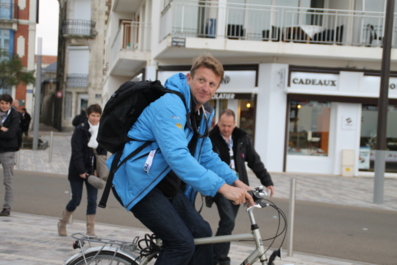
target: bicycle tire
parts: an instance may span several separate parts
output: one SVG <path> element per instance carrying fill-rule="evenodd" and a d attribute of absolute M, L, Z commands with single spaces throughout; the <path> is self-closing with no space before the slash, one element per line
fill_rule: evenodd
<path fill-rule="evenodd" d="M 113 251 L 108 251 L 104 250 L 99 253 L 99 255 L 97 251 L 86 253 L 83 257 L 83 253 L 80 256 L 66 264 L 64 265 L 87 265 L 86 260 L 89 264 L 102 265 L 100 264 L 134 265 L 140 265 L 136 261 L 132 259 L 121 253 L 116 253 L 116 255 L 115 256 Z"/>

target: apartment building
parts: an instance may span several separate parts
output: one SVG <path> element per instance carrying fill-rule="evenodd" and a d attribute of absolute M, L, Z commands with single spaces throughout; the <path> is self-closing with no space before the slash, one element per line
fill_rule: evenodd
<path fill-rule="evenodd" d="M 358 0 L 211 0 L 204 1 L 190 0 L 114 0 L 110 9 L 106 40 L 103 92 L 103 103 L 126 80 L 158 79 L 164 83 L 167 78 L 178 72 L 187 73 L 193 57 L 209 52 L 223 62 L 226 72 L 221 86 L 211 101 L 218 114 L 223 108 L 232 108 L 237 114 L 237 125 L 250 134 L 261 157 L 270 172 L 298 172 L 355 176 L 362 175 L 373 175 L 380 77 L 386 1 Z M 387 135 L 388 156 L 386 160 L 386 174 L 393 176 L 397 173 L 397 116 L 397 74 L 396 53 L 392 52 Z M 394 26 L 392 42 L 393 50 L 397 47 L 396 30 Z"/>
<path fill-rule="evenodd" d="M 10 57 L 16 54 L 20 57 L 23 66 L 29 71 L 35 70 L 34 65 L 35 42 L 36 32 L 36 25 L 38 21 L 38 4 L 36 0 L 0 0 L 0 49 L 7 51 Z M 21 83 L 15 87 L 0 87 L 0 94 L 7 93 L 13 96 L 13 98 L 18 100 L 20 108 L 25 107 L 30 113 L 32 109 L 33 99 L 33 86 Z"/>
<path fill-rule="evenodd" d="M 55 94 L 54 107 L 53 126 L 61 131 L 66 131 L 73 130 L 72 121 L 74 116 L 80 113 L 81 108 L 87 108 L 89 105 L 101 102 L 103 68 L 103 59 L 105 32 L 105 28 L 107 21 L 107 13 L 109 6 L 106 1 L 82 0 L 60 0 L 60 13 L 57 64 L 57 88 Z"/>

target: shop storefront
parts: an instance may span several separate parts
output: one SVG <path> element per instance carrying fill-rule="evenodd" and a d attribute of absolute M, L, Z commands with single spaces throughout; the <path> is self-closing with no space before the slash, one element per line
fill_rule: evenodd
<path fill-rule="evenodd" d="M 374 172 L 378 107 L 378 102 L 380 82 L 380 77 L 374 73 L 369 73 L 354 71 L 347 71 L 328 69 L 321 70 L 317 69 L 303 71 L 297 67 L 290 67 L 287 103 L 288 107 L 288 117 L 286 138 L 287 144 L 285 160 L 285 172 L 306 172 L 343 175 L 350 176 L 365 175 L 365 172 Z M 388 124 L 386 133 L 388 150 L 386 161 L 386 173 L 397 173 L 397 118 L 397 97 L 396 88 L 397 78 L 390 78 Z"/>
<path fill-rule="evenodd" d="M 373 175 L 377 125 L 377 110 L 380 82 L 380 73 L 341 69 L 323 69 L 293 66 L 286 64 L 275 64 L 271 63 L 245 67 L 225 66 L 225 78 L 220 88 L 210 102 L 218 113 L 225 108 L 233 109 L 237 115 L 237 125 L 245 130 L 252 136 L 256 149 L 270 172 L 294 172 L 353 176 L 366 175 Z M 390 79 L 387 139 L 388 154 L 386 160 L 386 173 L 393 176 L 397 171 L 397 102 L 397 75 L 392 74 Z M 188 73 L 190 67 L 174 66 L 172 67 L 158 67 L 156 74 L 157 79 L 164 83 L 166 79 L 176 73 Z M 219 118 L 217 115 L 212 124 L 216 124 Z"/>

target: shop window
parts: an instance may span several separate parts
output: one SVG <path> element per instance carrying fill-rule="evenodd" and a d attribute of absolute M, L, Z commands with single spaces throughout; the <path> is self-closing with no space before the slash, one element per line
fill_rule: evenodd
<path fill-rule="evenodd" d="M 290 107 L 288 147 L 288 154 L 291 155 L 327 156 L 328 156 L 329 142 L 329 135 L 330 113 L 331 105 L 329 102 L 303 101 L 292 100 L 290 103 Z"/>
<path fill-rule="evenodd" d="M 255 104 L 256 102 L 256 98 L 252 98 L 250 99 L 240 99 L 236 100 L 218 99 L 213 99 L 209 101 L 209 104 L 214 107 L 215 111 L 215 115 L 213 119 L 211 128 L 216 125 L 219 120 L 219 116 L 222 111 L 227 108 L 231 109 L 235 112 L 236 116 L 236 125 L 240 128 L 247 132 L 253 144 L 254 143 L 255 127 L 255 116 L 256 108 Z M 251 95 L 248 96 L 252 97 Z"/>
<path fill-rule="evenodd" d="M 246 131 L 253 143 L 254 141 L 255 121 L 255 107 L 254 100 L 240 100 L 239 102 L 240 116 L 239 123 L 238 127 Z"/>
<path fill-rule="evenodd" d="M 228 108 L 228 100 L 224 99 L 211 99 L 209 102 L 210 105 L 214 108 L 215 112 L 215 114 L 212 121 L 211 128 L 211 129 L 216 125 L 219 120 L 219 115 L 222 111 L 223 110 Z"/>
<path fill-rule="evenodd" d="M 362 105 L 362 112 L 361 122 L 360 143 L 359 166 L 359 171 L 367 171 L 374 172 L 375 153 L 377 140 L 377 130 L 378 108 L 376 105 Z M 397 124 L 397 105 L 389 105 L 388 108 L 387 122 L 386 141 L 387 149 L 385 170 L 388 172 L 397 172 L 397 127 L 394 125 Z"/>

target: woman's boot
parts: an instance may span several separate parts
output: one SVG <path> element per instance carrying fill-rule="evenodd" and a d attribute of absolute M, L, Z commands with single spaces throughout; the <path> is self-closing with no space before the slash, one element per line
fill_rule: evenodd
<path fill-rule="evenodd" d="M 86 216 L 87 218 L 87 232 L 86 234 L 90 236 L 96 236 L 94 229 L 95 225 L 95 215 L 88 215 Z"/>
<path fill-rule="evenodd" d="M 58 234 L 61 236 L 67 236 L 66 225 L 68 222 L 73 212 L 70 212 L 65 209 L 63 212 L 62 217 L 63 218 L 59 219 L 58 226 Z"/>

